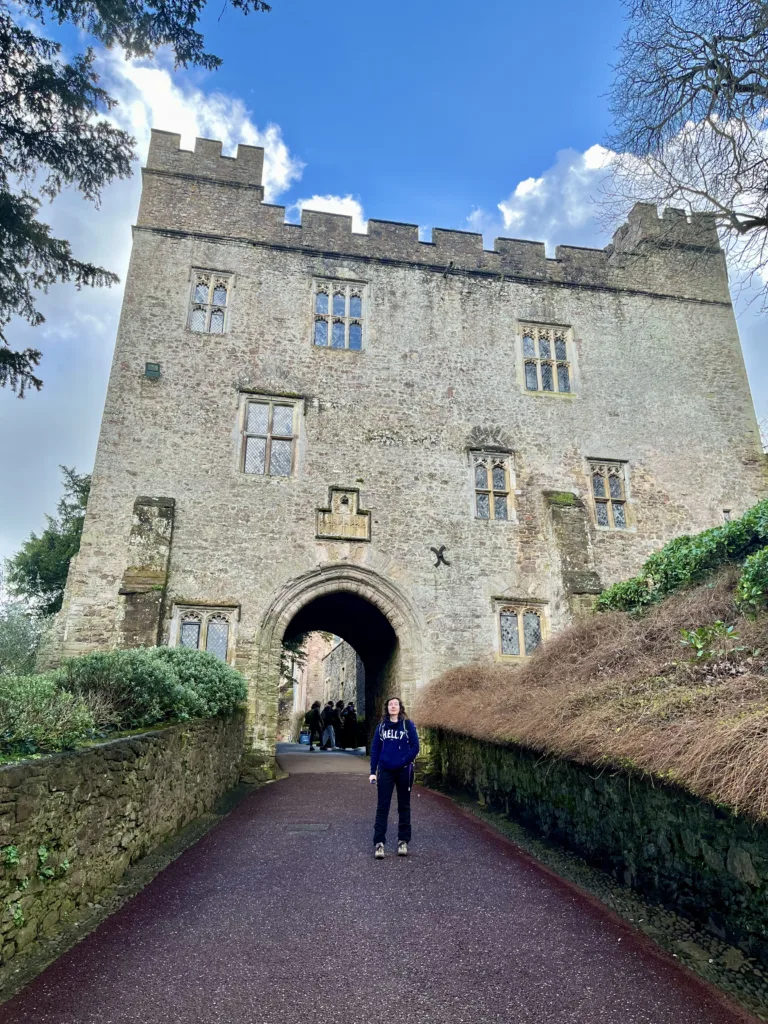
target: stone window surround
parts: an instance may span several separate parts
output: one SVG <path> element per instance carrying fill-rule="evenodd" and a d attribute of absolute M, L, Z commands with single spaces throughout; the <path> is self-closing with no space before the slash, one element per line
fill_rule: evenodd
<path fill-rule="evenodd" d="M 517 325 L 516 353 L 517 357 L 517 377 L 520 388 L 526 395 L 567 400 L 578 399 L 580 388 L 580 379 L 577 363 L 573 328 L 568 325 L 528 320 L 518 320 Z M 554 333 L 563 334 L 566 345 L 566 359 L 569 369 L 570 391 L 566 392 L 557 390 L 549 391 L 528 389 L 526 385 L 526 358 L 524 354 L 523 336 L 527 328 L 539 331 L 548 331 L 552 333 L 554 342 Z M 553 350 L 552 364 L 556 367 L 556 361 Z M 542 361 L 536 357 L 538 373 L 538 364 Z M 555 380 L 558 373 L 555 368 Z"/>
<path fill-rule="evenodd" d="M 516 497 L 519 493 L 516 487 L 515 463 L 514 452 L 509 449 L 491 446 L 486 446 L 481 448 L 468 448 L 467 452 L 470 480 L 471 504 L 471 513 L 475 521 L 483 523 L 517 523 L 517 516 Z M 475 476 L 475 461 L 477 457 L 486 457 L 490 459 L 504 460 L 506 464 L 507 484 L 507 519 L 485 518 L 477 515 L 477 490 Z M 489 484 L 493 481 L 489 477 Z M 490 494 L 494 489 L 490 488 Z"/>
<path fill-rule="evenodd" d="M 168 647 L 180 647 L 181 626 L 183 619 L 189 615 L 199 616 L 201 620 L 201 627 L 200 650 L 205 650 L 206 633 L 209 620 L 216 616 L 223 616 L 228 620 L 229 626 L 226 663 L 234 666 L 238 623 L 240 615 L 240 606 L 235 604 L 210 604 L 206 602 L 190 603 L 180 603 L 174 602 L 172 606 L 172 613 L 170 622 Z"/>
<path fill-rule="evenodd" d="M 343 271 L 336 276 L 313 276 L 311 294 L 311 324 L 310 341 L 312 350 L 343 352 L 359 354 L 367 349 L 367 337 L 369 297 L 369 283 L 349 276 Z M 347 302 L 344 317 L 332 313 L 334 286 L 343 286 Z M 345 343 L 344 347 L 332 345 L 332 326 L 334 320 L 342 320 L 345 325 Z M 326 345 L 318 345 L 315 340 L 315 325 L 318 320 L 326 320 L 329 330 Z M 349 348 L 349 328 L 352 323 L 359 323 L 361 327 L 361 343 L 359 348 Z M 319 314 L 316 310 L 317 294 L 322 291 L 327 291 L 329 305 L 327 314 Z M 361 300 L 361 313 L 359 317 L 350 316 L 350 296 L 352 292 L 359 293 Z"/>
<path fill-rule="evenodd" d="M 297 477 L 301 452 L 303 420 L 307 410 L 307 400 L 305 396 L 294 393 L 285 393 L 252 389 L 241 386 L 239 391 L 236 433 L 237 437 L 235 469 L 239 478 L 246 480 L 277 482 L 293 480 Z M 280 476 L 267 473 L 245 473 L 244 467 L 246 440 L 246 431 L 249 403 L 259 401 L 283 405 L 294 405 L 292 470 L 290 475 Z"/>
<path fill-rule="evenodd" d="M 235 273 L 231 271 L 216 270 L 193 265 L 190 269 L 188 299 L 186 307 L 185 329 L 191 333 L 197 335 L 219 336 L 228 333 L 230 326 L 230 319 L 235 283 Z M 227 299 L 224 309 L 224 321 L 222 330 L 213 332 L 209 329 L 211 309 L 215 305 L 211 302 L 206 304 L 208 308 L 206 330 L 197 330 L 191 327 L 191 319 L 193 308 L 199 304 L 194 301 L 195 290 L 198 275 L 204 275 L 219 279 L 227 282 Z"/>
<path fill-rule="evenodd" d="M 501 643 L 501 614 L 504 609 L 515 610 L 518 614 L 522 641 L 522 616 L 524 612 L 531 611 L 537 613 L 540 619 L 541 639 L 542 644 L 546 641 L 551 632 L 550 619 L 550 607 L 548 602 L 537 598 L 507 598 L 497 597 L 492 599 L 494 618 L 494 654 L 497 661 L 510 664 L 527 663 L 531 656 L 522 653 L 518 655 L 503 654 Z"/>
<path fill-rule="evenodd" d="M 634 503 L 630 487 L 630 468 L 628 459 L 614 458 L 604 458 L 587 456 L 585 460 L 585 471 L 587 482 L 587 491 L 592 511 L 592 524 L 598 533 L 619 535 L 637 532 L 632 507 Z M 626 523 L 625 527 L 620 527 L 600 525 L 597 521 L 596 501 L 594 495 L 592 478 L 594 469 L 598 465 L 617 467 L 621 467 L 621 476 L 624 495 L 623 501 Z"/>

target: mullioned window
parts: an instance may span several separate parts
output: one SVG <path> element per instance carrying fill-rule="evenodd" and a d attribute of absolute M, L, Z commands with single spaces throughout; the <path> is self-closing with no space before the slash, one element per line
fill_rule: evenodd
<path fill-rule="evenodd" d="M 214 271 L 194 270 L 193 274 L 188 323 L 189 329 L 198 333 L 223 334 L 227 330 L 232 280 L 231 275 L 221 274 Z"/>
<path fill-rule="evenodd" d="M 589 460 L 589 466 L 592 496 L 595 510 L 595 520 L 598 527 L 609 529 L 623 530 L 628 528 L 627 506 L 626 464 L 622 462 L 608 462 L 600 460 Z"/>
<path fill-rule="evenodd" d="M 546 626 L 544 610 L 543 605 L 514 602 L 500 602 L 497 607 L 499 638 L 499 651 L 502 658 L 529 658 L 544 640 Z"/>
<path fill-rule="evenodd" d="M 359 282 L 318 280 L 314 282 L 313 301 L 314 318 L 313 325 L 313 344 L 318 347 L 361 351 L 363 347 L 363 333 L 365 309 L 365 285 Z"/>
<path fill-rule="evenodd" d="M 572 394 L 574 389 L 573 378 L 572 341 L 570 328 L 533 325 L 521 325 L 521 332 L 524 386 L 526 391 L 547 394 Z"/>

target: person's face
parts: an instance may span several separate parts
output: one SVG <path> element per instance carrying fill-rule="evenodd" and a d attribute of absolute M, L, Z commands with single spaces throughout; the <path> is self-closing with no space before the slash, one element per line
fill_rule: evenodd
<path fill-rule="evenodd" d="M 400 708 L 400 704 L 399 699 L 393 698 L 388 701 L 387 709 L 389 715 L 395 717 L 399 714 Z"/>

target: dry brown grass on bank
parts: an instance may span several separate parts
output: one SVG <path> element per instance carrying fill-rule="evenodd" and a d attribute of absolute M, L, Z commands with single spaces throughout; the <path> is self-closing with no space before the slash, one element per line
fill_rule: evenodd
<path fill-rule="evenodd" d="M 672 596 L 640 619 L 620 613 L 605 613 L 584 619 L 555 636 L 524 666 L 472 664 L 452 670 L 430 683 L 419 695 L 413 712 L 420 725 L 444 728 L 485 740 L 514 741 L 539 751 L 572 757 L 581 762 L 630 766 L 675 781 L 695 793 L 759 818 L 768 816 L 768 615 L 751 620 L 739 615 L 733 600 L 736 574 L 728 571 L 712 582 Z M 680 630 L 711 624 L 718 619 L 735 626 L 740 636 L 725 654 L 693 665 L 680 642 Z"/>

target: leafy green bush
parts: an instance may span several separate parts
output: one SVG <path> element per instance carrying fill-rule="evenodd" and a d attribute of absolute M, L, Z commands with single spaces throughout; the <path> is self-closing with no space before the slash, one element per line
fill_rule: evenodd
<path fill-rule="evenodd" d="M 97 696 L 110 702 L 115 714 L 115 722 L 119 730 L 136 729 L 169 720 L 183 720 L 208 714 L 205 701 L 190 687 L 183 684 L 172 667 L 156 655 L 159 648 L 153 648 L 92 653 L 66 661 L 54 675 L 62 688 L 87 700 Z"/>
<path fill-rule="evenodd" d="M 0 674 L 0 756 L 23 756 L 35 753 L 65 749 L 85 740 L 104 735 L 110 730 L 129 731 L 171 721 L 182 721 L 195 717 L 208 717 L 233 711 L 246 697 L 246 683 L 239 673 L 212 655 L 197 650 L 157 648 L 96 652 L 66 661 L 61 668 L 45 675 L 13 676 Z"/>
<path fill-rule="evenodd" d="M 738 585 L 736 595 L 739 605 L 746 610 L 754 612 L 764 610 L 768 605 L 768 547 L 765 547 L 746 558 Z"/>
<path fill-rule="evenodd" d="M 93 715 L 83 697 L 62 689 L 51 675 L 11 676 L 0 676 L 0 755 L 26 755 L 65 749 L 91 737 L 94 733 L 95 724 Z"/>
<path fill-rule="evenodd" d="M 768 544 L 768 498 L 747 511 L 741 518 L 691 536 L 678 537 L 650 556 L 637 577 L 614 585 L 601 594 L 596 605 L 599 611 L 616 610 L 635 613 L 679 588 L 697 582 L 726 563 L 748 561 Z M 763 601 L 765 597 L 765 583 L 768 578 L 768 561 L 757 560 L 752 571 L 754 585 L 759 586 L 762 579 Z M 749 603 L 754 604 L 760 595 L 750 591 Z"/>
<path fill-rule="evenodd" d="M 205 705 L 204 715 L 213 716 L 234 710 L 246 698 L 246 683 L 242 676 L 220 659 L 209 653 L 180 647 L 175 648 L 159 647 L 152 650 L 153 656 L 174 671 L 181 684 L 195 692 Z"/>
<path fill-rule="evenodd" d="M 716 620 L 713 624 L 699 627 L 693 630 L 681 629 L 681 645 L 687 648 L 691 655 L 691 661 L 706 660 L 717 657 L 727 659 L 729 655 L 743 651 L 746 647 L 734 645 L 740 636 L 733 625 L 728 625 L 721 620 Z"/>

